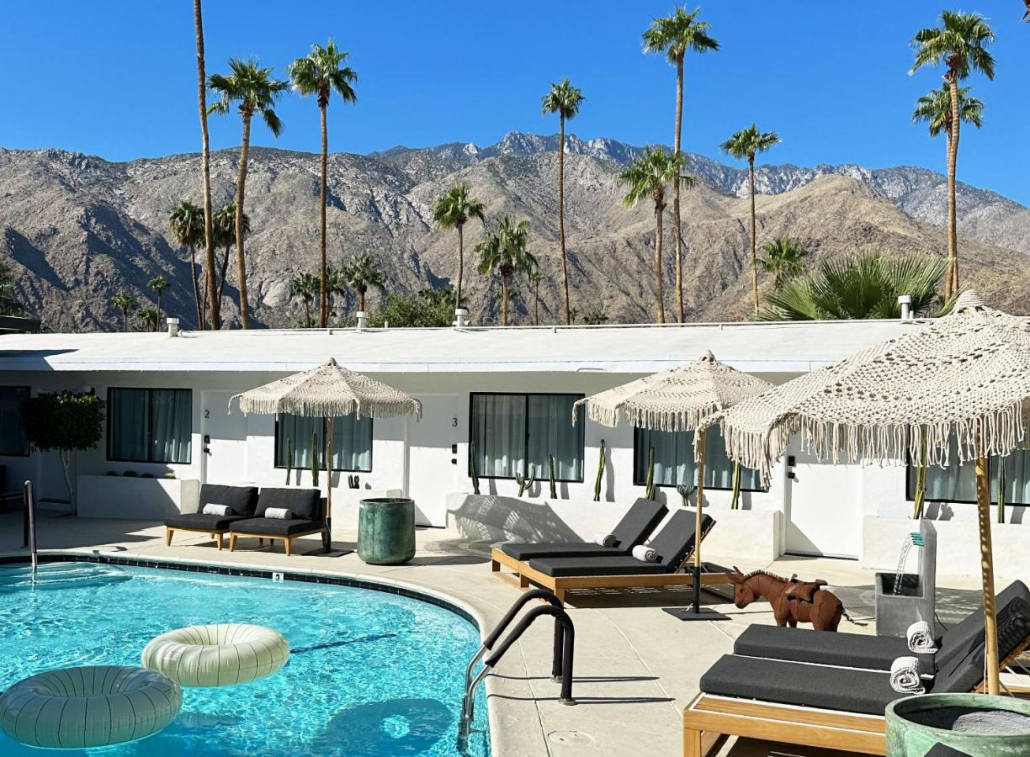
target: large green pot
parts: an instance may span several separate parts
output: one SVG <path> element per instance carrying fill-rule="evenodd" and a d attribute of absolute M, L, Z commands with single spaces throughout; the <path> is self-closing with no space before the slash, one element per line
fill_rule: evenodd
<path fill-rule="evenodd" d="M 410 499 L 375 498 L 362 500 L 359 507 L 358 554 L 363 561 L 370 564 L 397 565 L 405 563 L 415 556 L 415 513 L 414 502 Z"/>
<path fill-rule="evenodd" d="M 935 718 L 945 720 L 959 710 L 984 710 L 1009 713 L 1030 718 L 1030 702 L 1009 697 L 968 694 L 930 694 L 900 699 L 890 704 L 886 711 L 886 757 L 923 757 L 937 744 L 943 745 L 973 757 L 1022 757 L 1030 754 L 1030 721 L 1026 722 L 1029 729 L 1021 733 L 975 733 L 931 725 Z"/>

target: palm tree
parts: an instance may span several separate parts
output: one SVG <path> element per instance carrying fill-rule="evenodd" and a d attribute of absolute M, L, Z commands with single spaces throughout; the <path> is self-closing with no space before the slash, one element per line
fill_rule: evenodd
<path fill-rule="evenodd" d="M 508 326 L 509 293 L 511 277 L 519 273 L 531 274 L 538 266 L 538 260 L 527 250 L 529 222 L 524 220 L 515 225 L 509 216 L 505 216 L 496 233 L 488 233 L 486 237 L 475 249 L 479 256 L 478 273 L 491 276 L 495 271 L 501 276 L 502 297 L 501 302 L 501 326 Z"/>
<path fill-rule="evenodd" d="M 560 249 L 563 279 L 565 316 L 566 324 L 571 324 L 571 313 L 564 225 L 564 162 L 565 140 L 565 122 L 575 117 L 578 113 L 581 105 L 585 98 L 579 89 L 571 85 L 570 80 L 566 78 L 560 83 L 552 83 L 550 91 L 542 98 L 542 115 L 558 112 L 560 125 L 560 137 L 558 153 L 558 212 Z"/>
<path fill-rule="evenodd" d="M 123 326 L 123 331 L 128 332 L 128 316 L 130 311 L 135 310 L 138 306 L 138 302 L 135 296 L 127 292 L 122 292 L 112 298 L 111 305 L 122 312 Z"/>
<path fill-rule="evenodd" d="M 290 280 L 290 294 L 291 298 L 301 297 L 304 305 L 305 313 L 303 328 L 311 328 L 314 324 L 311 314 L 311 307 L 316 297 L 320 296 L 321 286 L 320 278 L 308 273 L 303 273 L 295 276 Z"/>
<path fill-rule="evenodd" d="M 804 271 L 803 259 L 809 256 L 810 252 L 806 249 L 796 240 L 789 238 L 778 238 L 762 246 L 763 258 L 758 259 L 766 273 L 772 273 L 774 277 L 774 288 L 778 290 L 790 279 L 801 275 Z"/>
<path fill-rule="evenodd" d="M 225 253 L 221 262 L 216 296 L 220 304 L 224 292 L 230 257 L 230 252 L 236 241 L 236 206 L 235 202 L 229 202 L 218 209 L 214 216 L 214 233 L 216 246 L 224 248 Z M 242 213 L 242 224 L 244 236 L 250 233 L 251 229 L 249 214 Z"/>
<path fill-rule="evenodd" d="M 939 257 L 925 255 L 911 255 L 898 258 L 888 258 L 875 251 L 865 251 L 856 256 L 844 256 L 823 261 L 816 269 L 806 276 L 787 281 L 782 288 L 765 295 L 766 306 L 758 313 L 757 320 L 825 320 L 881 318 L 896 319 L 900 316 L 899 294 L 912 296 L 912 313 L 924 314 L 939 308 L 940 302 L 938 291 L 946 273 L 946 265 Z"/>
<path fill-rule="evenodd" d="M 643 35 L 644 52 L 665 53 L 670 64 L 676 65 L 677 81 L 673 155 L 681 155 L 684 66 L 684 59 L 687 51 L 701 53 L 719 50 L 719 43 L 709 35 L 710 25 L 706 22 L 696 20 L 701 8 L 688 13 L 686 9 L 677 7 L 672 16 L 654 19 L 651 26 Z M 681 324 L 685 320 L 682 287 L 682 243 L 680 197 L 680 187 L 678 183 L 674 187 L 673 202 L 675 253 L 676 296 L 678 320 Z"/>
<path fill-rule="evenodd" d="M 210 186 L 210 148 L 207 118 L 205 56 L 201 0 L 194 0 L 194 19 L 196 42 L 198 85 L 198 101 L 202 138 L 202 171 L 204 234 L 206 277 L 205 300 L 211 300 L 211 329 L 220 329 L 220 301 L 215 299 L 215 245 L 213 227 L 213 217 Z"/>
<path fill-rule="evenodd" d="M 540 301 L 540 294 L 539 290 L 543 275 L 538 268 L 532 271 L 528 276 L 530 284 L 532 285 L 534 294 L 534 325 L 540 325 L 539 309 Z"/>
<path fill-rule="evenodd" d="M 951 126 L 953 115 L 951 104 L 951 89 L 947 83 L 919 98 L 912 116 L 913 122 L 927 122 L 930 137 L 937 137 L 943 132 L 950 143 Z M 984 105 L 982 101 L 970 95 L 971 87 L 963 87 L 959 89 L 960 105 L 960 118 L 962 122 L 972 124 L 978 128 L 982 127 Z"/>
<path fill-rule="evenodd" d="M 338 317 L 342 316 L 342 312 L 336 312 L 335 303 L 335 298 L 338 294 L 343 299 L 346 306 L 346 298 L 349 291 L 348 274 L 347 265 L 338 268 L 330 266 L 327 273 L 328 284 L 330 293 L 330 305 L 334 314 Z"/>
<path fill-rule="evenodd" d="M 146 329 L 150 331 L 157 332 L 160 320 L 160 313 L 158 309 L 153 307 L 148 307 L 140 312 L 140 317 L 143 322 Z"/>
<path fill-rule="evenodd" d="M 230 75 L 215 74 L 210 77 L 208 82 L 211 89 L 220 95 L 221 99 L 209 108 L 209 112 L 228 114 L 233 103 L 237 103 L 243 126 L 240 159 L 236 187 L 235 206 L 236 253 L 239 282 L 240 316 L 243 329 L 249 328 L 243 221 L 246 177 L 248 163 L 251 122 L 254 115 L 259 112 L 267 127 L 276 138 L 280 135 L 283 126 L 273 106 L 289 85 L 285 82 L 272 78 L 272 68 L 260 68 L 256 60 L 244 60 L 233 58 L 229 60 Z"/>
<path fill-rule="evenodd" d="M 630 188 L 623 200 L 625 207 L 631 207 L 645 197 L 649 197 L 653 200 L 656 223 L 655 260 L 655 288 L 657 307 L 657 323 L 665 323 L 663 284 L 663 267 L 662 258 L 663 236 L 663 216 L 666 205 L 666 190 L 669 185 L 682 182 L 690 186 L 694 181 L 682 173 L 684 166 L 684 155 L 667 154 L 662 147 L 645 147 L 642 155 L 628 168 L 618 175 L 618 181 Z"/>
<path fill-rule="evenodd" d="M 464 183 L 456 183 L 450 190 L 439 198 L 433 208 L 433 220 L 443 229 L 456 229 L 458 233 L 459 251 L 457 286 L 455 292 L 455 309 L 461 308 L 464 261 L 463 256 L 463 227 L 470 219 L 475 218 L 484 223 L 484 206 L 482 202 L 469 196 L 469 186 Z"/>
<path fill-rule="evenodd" d="M 365 312 L 365 299 L 367 290 L 372 287 L 380 287 L 384 286 L 384 280 L 380 269 L 369 253 L 365 253 L 353 259 L 350 264 L 345 267 L 345 274 L 349 287 L 357 292 L 359 300 L 359 311 Z"/>
<path fill-rule="evenodd" d="M 754 163 L 756 154 L 768 150 L 781 141 L 775 132 L 760 132 L 754 122 L 750 127 L 737 131 L 721 145 L 721 149 L 738 160 L 746 158 L 748 162 L 750 202 L 750 239 L 754 309 L 757 315 L 759 308 L 758 281 L 758 263 L 756 247 L 756 228 Z"/>
<path fill-rule="evenodd" d="M 340 65 L 349 57 L 347 52 L 339 50 L 330 38 L 325 48 L 315 43 L 308 56 L 296 59 L 288 68 L 294 88 L 303 95 L 317 95 L 317 103 L 320 110 L 321 129 L 320 234 L 320 270 L 319 319 L 320 327 L 325 328 L 328 324 L 329 284 L 327 274 L 327 222 L 326 218 L 327 198 L 327 159 L 328 153 L 327 110 L 332 92 L 336 91 L 344 102 L 356 102 L 356 94 L 351 85 L 357 78 L 357 74 L 349 67 Z"/>
<path fill-rule="evenodd" d="M 191 263 L 191 276 L 196 309 L 198 329 L 204 329 L 204 313 L 201 303 L 197 277 L 196 248 L 204 240 L 205 228 L 205 223 L 202 210 L 191 202 L 184 200 L 174 207 L 169 216 L 169 228 L 177 243 L 186 247 L 189 252 Z"/>
<path fill-rule="evenodd" d="M 147 286 L 156 292 L 157 299 L 156 303 L 157 307 L 157 321 L 160 322 L 162 311 L 162 292 L 170 287 L 168 280 L 164 277 L 159 275 L 149 280 Z"/>
<path fill-rule="evenodd" d="M 914 37 L 915 61 L 910 74 L 924 66 L 944 64 L 947 68 L 943 77 L 951 93 L 951 129 L 947 157 L 948 179 L 948 273 L 945 285 L 945 296 L 949 298 L 958 292 L 959 284 L 957 238 L 956 171 L 961 119 L 961 98 L 958 83 L 967 78 L 973 70 L 980 71 L 989 79 L 994 79 L 994 59 L 985 47 L 994 40 L 993 32 L 982 15 L 975 13 L 969 14 L 946 10 L 941 13 L 942 26 L 921 29 Z"/>

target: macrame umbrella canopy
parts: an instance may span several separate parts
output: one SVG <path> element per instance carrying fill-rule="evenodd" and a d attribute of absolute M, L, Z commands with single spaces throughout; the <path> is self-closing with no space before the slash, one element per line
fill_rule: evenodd
<path fill-rule="evenodd" d="M 235 396 L 243 414 L 272 414 L 287 413 L 307 417 L 335 417 L 355 414 L 359 417 L 383 418 L 408 414 L 420 418 L 423 411 L 420 401 L 383 383 L 339 366 L 331 357 L 326 363 L 316 368 L 280 379 Z"/>

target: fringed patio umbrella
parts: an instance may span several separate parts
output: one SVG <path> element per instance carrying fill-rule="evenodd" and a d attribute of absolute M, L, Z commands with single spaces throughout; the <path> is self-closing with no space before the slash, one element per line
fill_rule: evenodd
<path fill-rule="evenodd" d="M 1024 443 L 1030 400 L 1030 322 L 986 307 L 977 293 L 968 290 L 959 297 L 951 314 L 916 325 L 901 336 L 866 349 L 845 360 L 807 374 L 709 419 L 705 425 L 720 424 L 730 458 L 758 470 L 767 481 L 772 465 L 784 452 L 790 436 L 800 431 L 803 443 L 821 459 L 901 463 L 909 456 L 926 464 L 947 465 L 953 438 L 961 463 L 975 463 L 984 603 L 989 694 L 999 693 L 999 665 L 990 520 L 987 457 L 1005 455 Z"/>
<path fill-rule="evenodd" d="M 420 418 L 422 413 L 420 401 L 383 383 L 339 366 L 334 358 L 330 358 L 327 362 L 316 368 L 280 379 L 232 397 L 230 401 L 238 399 L 240 410 L 245 414 L 261 414 L 276 415 L 283 413 L 307 417 L 322 417 L 326 424 L 327 529 L 331 535 L 332 483 L 332 453 L 333 421 L 336 416 L 356 414 L 358 418 L 365 417 L 377 418 L 410 415 Z"/>
<path fill-rule="evenodd" d="M 705 433 L 700 423 L 713 413 L 726 409 L 772 388 L 770 384 L 749 374 L 734 369 L 718 361 L 710 351 L 706 351 L 697 361 L 633 381 L 578 401 L 574 406 L 573 422 L 579 405 L 584 405 L 591 420 L 610 427 L 616 426 L 621 415 L 633 426 L 654 430 L 674 432 L 696 430 L 697 484 L 696 532 L 694 554 L 694 615 L 700 614 L 702 504 L 703 500 Z"/>

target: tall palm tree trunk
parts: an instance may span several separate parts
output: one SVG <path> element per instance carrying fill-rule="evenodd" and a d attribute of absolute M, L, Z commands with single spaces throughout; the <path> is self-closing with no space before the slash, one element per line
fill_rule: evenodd
<path fill-rule="evenodd" d="M 950 138 L 948 142 L 948 260 L 945 293 L 946 299 L 958 293 L 959 277 L 957 251 L 957 218 L 956 185 L 957 158 L 960 127 L 960 113 L 959 92 L 957 76 L 951 75 L 950 83 L 952 118 Z"/>
<path fill-rule="evenodd" d="M 501 322 L 501 326 L 508 326 L 508 278 L 506 275 L 502 275 L 502 280 L 501 284 L 502 288 L 502 299 Z"/>
<path fill-rule="evenodd" d="M 558 163 L 559 180 L 558 185 L 559 221 L 559 235 L 560 241 L 564 296 L 565 321 L 567 325 L 571 324 L 571 312 L 564 225 L 564 159 L 565 137 L 565 117 L 562 113 L 560 117 L 560 137 Z"/>
<path fill-rule="evenodd" d="M 162 312 L 162 290 L 158 288 L 157 293 L 157 320 L 158 324 L 160 324 Z"/>
<path fill-rule="evenodd" d="M 239 282 L 239 301 L 241 325 L 245 329 L 249 329 L 249 320 L 247 290 L 243 224 L 245 189 L 248 162 L 251 119 L 250 114 L 245 114 L 243 118 L 243 129 L 240 159 L 236 188 L 235 229 L 236 235 L 236 252 Z"/>
<path fill-rule="evenodd" d="M 359 312 L 365 312 L 365 299 L 366 291 L 359 291 Z"/>
<path fill-rule="evenodd" d="M 674 213 L 675 266 L 676 284 L 675 288 L 678 322 L 684 323 L 683 283 L 682 264 L 682 242 L 680 201 L 681 181 L 677 178 L 674 185 L 673 207 Z M 681 151 L 682 112 L 683 102 L 683 59 L 681 55 L 677 60 L 677 94 L 675 118 L 674 155 L 678 157 Z"/>
<path fill-rule="evenodd" d="M 191 262 L 191 277 L 197 314 L 197 322 L 199 330 L 204 330 L 204 312 L 202 308 L 198 286 L 197 265 L 196 261 L 195 246 L 191 244 L 189 247 Z"/>
<path fill-rule="evenodd" d="M 457 286 L 455 296 L 455 310 L 461 307 L 462 297 L 463 269 L 463 224 L 456 224 L 459 241 L 459 264 L 457 280 Z"/>
<path fill-rule="evenodd" d="M 326 328 L 328 323 L 328 285 L 327 262 L 327 162 L 328 148 L 327 125 L 327 107 L 323 106 L 319 109 L 321 113 L 321 138 L 322 142 L 321 165 L 320 240 L 320 285 L 319 308 L 319 322 L 321 328 Z"/>
<path fill-rule="evenodd" d="M 194 15 L 197 55 L 198 89 L 198 100 L 202 137 L 202 173 L 205 238 L 206 291 L 211 303 L 211 329 L 220 329 L 220 313 L 219 302 L 215 297 L 215 250 L 213 238 L 213 221 L 210 184 L 210 150 L 207 118 L 205 58 L 201 0 L 194 0 Z"/>
<path fill-rule="evenodd" d="M 535 325 L 540 325 L 539 312 L 540 297 L 539 296 L 539 281 L 535 281 L 534 284 L 534 319 Z"/>
<path fill-rule="evenodd" d="M 750 239 L 752 276 L 754 307 L 755 314 L 757 315 L 759 311 L 758 280 L 758 264 L 756 246 L 756 220 L 755 197 L 754 168 L 754 160 L 753 156 L 749 156 L 749 177 L 750 199 Z"/>
<path fill-rule="evenodd" d="M 231 245 L 226 245 L 225 250 L 225 254 L 221 264 L 220 274 L 217 292 L 217 298 L 220 303 L 223 296 L 227 275 L 231 249 Z"/>
<path fill-rule="evenodd" d="M 657 304 L 657 322 L 661 324 L 665 324 L 662 266 L 663 224 L 663 208 L 657 203 L 655 207 L 656 225 L 655 262 L 655 288 Z"/>

